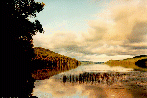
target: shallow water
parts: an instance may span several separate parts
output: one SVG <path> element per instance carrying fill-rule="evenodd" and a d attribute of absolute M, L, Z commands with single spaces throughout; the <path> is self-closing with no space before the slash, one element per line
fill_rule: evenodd
<path fill-rule="evenodd" d="M 121 66 L 113 67 L 111 67 L 105 64 L 91 64 L 89 65 L 82 65 L 76 68 L 53 76 L 48 79 L 42 80 L 36 80 L 35 83 L 35 87 L 33 90 L 33 96 L 36 96 L 40 98 L 88 98 L 146 98 L 147 96 L 147 72 L 132 71 L 134 70 L 130 68 L 119 67 Z"/>

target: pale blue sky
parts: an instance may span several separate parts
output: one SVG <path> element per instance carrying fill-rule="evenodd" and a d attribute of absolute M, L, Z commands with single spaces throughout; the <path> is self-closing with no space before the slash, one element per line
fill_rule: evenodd
<path fill-rule="evenodd" d="M 147 9 L 146 4 L 147 6 L 147 0 L 34 0 L 36 1 L 45 3 L 44 10 L 38 13 L 36 19 L 29 19 L 32 21 L 38 19 L 41 23 L 45 31 L 44 34 L 37 33 L 33 38 L 34 46 L 37 47 L 42 47 L 67 56 L 76 58 L 77 60 L 106 61 L 112 59 L 122 59 L 138 55 L 142 55 L 147 54 L 147 47 L 146 20 L 147 12 L 146 14 Z"/>
<path fill-rule="evenodd" d="M 50 28 L 50 29 L 57 28 L 59 26 L 64 25 L 64 29 L 66 29 L 68 31 L 83 31 L 87 30 L 88 26 L 87 22 L 89 21 L 87 20 L 93 20 L 97 18 L 94 15 L 101 12 L 104 8 L 105 7 L 101 5 L 103 0 L 96 0 L 98 1 L 90 0 L 35 0 L 39 2 L 44 2 L 46 6 L 44 6 L 44 10 L 39 13 L 37 13 L 37 17 L 34 19 L 30 19 L 31 21 L 37 19 L 40 21 L 43 27 Z M 107 0 L 107 4 L 109 1 L 110 0 Z"/>

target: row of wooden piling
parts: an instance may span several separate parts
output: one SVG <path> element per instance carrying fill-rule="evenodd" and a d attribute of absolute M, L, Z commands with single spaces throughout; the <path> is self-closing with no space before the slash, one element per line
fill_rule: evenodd
<path fill-rule="evenodd" d="M 98 83 L 105 81 L 108 82 L 113 82 L 125 79 L 126 74 L 114 73 L 86 73 L 85 71 L 85 73 L 77 75 L 68 75 L 70 76 L 63 75 L 63 83 L 68 82 L 77 82 L 81 83 L 88 82 L 93 82 L 91 83 L 95 82 L 99 82 Z"/>

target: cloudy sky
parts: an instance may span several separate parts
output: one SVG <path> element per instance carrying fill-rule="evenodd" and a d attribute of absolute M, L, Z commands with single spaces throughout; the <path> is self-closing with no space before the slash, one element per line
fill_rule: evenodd
<path fill-rule="evenodd" d="M 112 59 L 121 59 L 128 58 L 132 57 L 136 55 L 147 55 L 147 0 L 35 0 L 40 2 L 44 2 L 46 6 L 45 6 L 43 11 L 39 13 L 35 19 L 37 19 L 41 22 L 45 32 L 44 34 L 37 33 L 33 38 L 35 48 L 36 47 L 41 47 L 49 49 L 57 53 L 78 59 L 78 60 L 99 61 L 106 61 Z M 34 19 L 30 19 L 32 22 Z"/>

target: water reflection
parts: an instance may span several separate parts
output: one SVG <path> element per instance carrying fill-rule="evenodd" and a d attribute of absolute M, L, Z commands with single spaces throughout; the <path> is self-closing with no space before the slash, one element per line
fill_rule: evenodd
<path fill-rule="evenodd" d="M 92 84 L 97 83 L 101 84 L 99 83 L 110 85 L 114 84 L 112 83 L 120 82 L 124 81 L 126 78 L 126 76 L 127 74 L 123 72 L 115 72 L 109 73 L 111 72 L 107 73 L 101 73 L 103 72 L 99 73 L 101 72 L 98 73 L 94 72 L 96 73 L 88 72 L 84 72 L 84 73 L 77 75 L 70 75 L 72 74 L 68 75 L 63 75 L 63 79 L 62 77 L 63 83 L 69 82 L 71 83 L 76 82 L 80 84 L 83 83 L 90 83 Z"/>
<path fill-rule="evenodd" d="M 48 79 L 44 80 L 39 80 L 35 82 L 35 87 L 33 90 L 33 95 L 38 97 L 39 98 L 74 98 L 72 97 L 81 98 L 126 98 L 143 98 L 147 97 L 146 92 L 147 94 L 147 72 L 130 71 L 131 69 L 124 68 L 120 67 L 116 67 L 112 68 L 110 66 L 106 65 L 99 64 L 97 65 L 91 65 L 79 66 L 78 68 L 70 70 L 70 71 L 59 73 L 61 74 L 55 75 L 53 76 Z"/>

